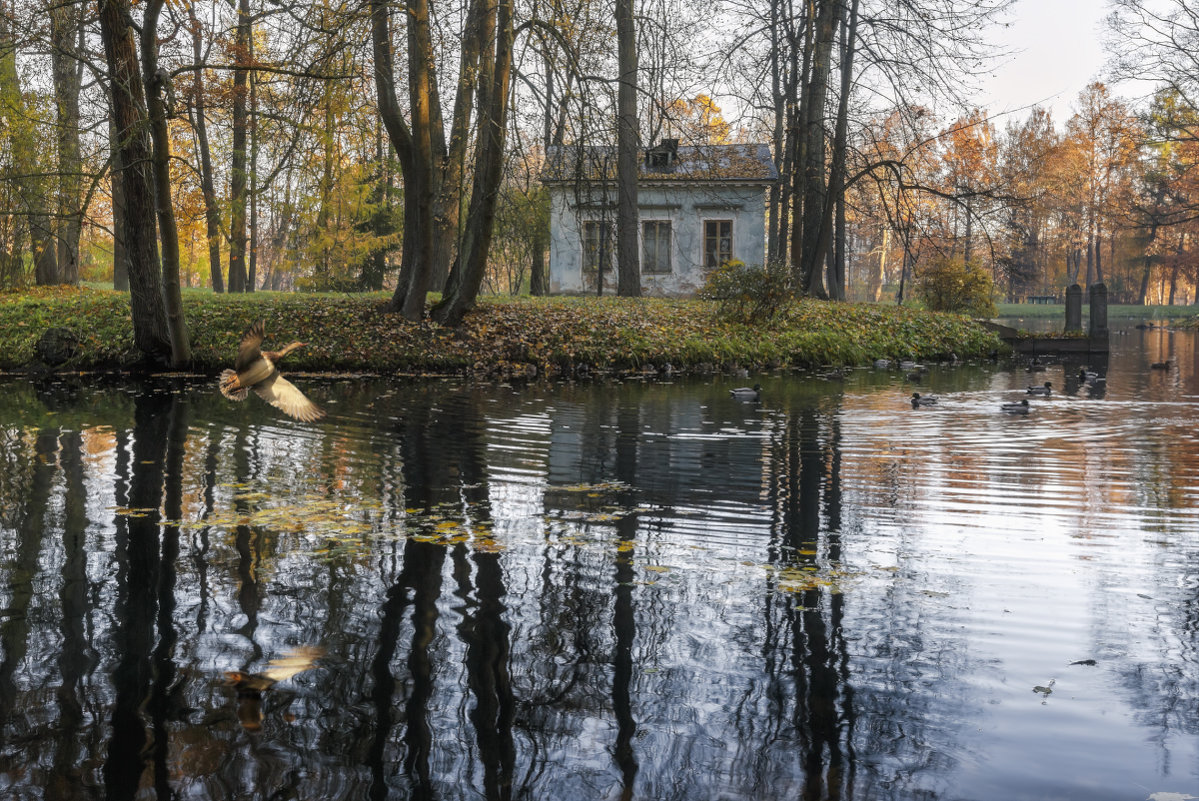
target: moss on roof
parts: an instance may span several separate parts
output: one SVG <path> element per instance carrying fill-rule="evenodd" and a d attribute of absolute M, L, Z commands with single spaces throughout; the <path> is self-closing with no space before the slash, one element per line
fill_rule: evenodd
<path fill-rule="evenodd" d="M 639 162 L 639 182 L 737 182 L 772 183 L 779 177 L 767 144 L 747 144 L 687 146 L 677 148 L 677 157 L 668 168 L 649 168 L 643 152 Z M 540 178 L 545 183 L 574 183 L 578 181 L 609 182 L 616 180 L 616 147 L 598 147 L 557 146 L 549 148 Z"/>

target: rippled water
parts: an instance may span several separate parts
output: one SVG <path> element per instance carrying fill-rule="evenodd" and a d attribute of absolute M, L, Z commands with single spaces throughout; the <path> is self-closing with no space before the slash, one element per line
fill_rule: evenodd
<path fill-rule="evenodd" d="M 331 415 L 317 424 L 295 424 L 254 399 L 235 406 L 198 378 L 94 385 L 90 379 L 0 383 L 0 797 L 19 799 L 576 799 L 1145 799 L 1153 793 L 1199 794 L 1199 365 L 1193 334 L 1135 330 L 1115 336 L 1103 386 L 1079 385 L 1078 364 L 937 366 L 914 385 L 900 371 L 856 370 L 842 376 L 764 375 L 761 404 L 732 401 L 729 378 L 476 387 L 461 382 L 294 378 Z M 1048 379 L 1056 390 L 1026 417 L 1001 414 L 999 404 Z M 941 396 L 937 407 L 911 409 L 911 391 Z M 229 671 L 276 677 L 232 685 Z"/>

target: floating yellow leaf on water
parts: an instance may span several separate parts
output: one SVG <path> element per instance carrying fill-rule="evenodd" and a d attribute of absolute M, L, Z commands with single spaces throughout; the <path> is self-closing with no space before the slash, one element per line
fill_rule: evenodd
<path fill-rule="evenodd" d="M 492 539 L 477 539 L 472 542 L 472 546 L 475 551 L 486 553 L 492 553 L 499 552 L 504 550 L 504 546 Z"/>
<path fill-rule="evenodd" d="M 660 573 L 665 573 L 670 572 L 670 568 L 664 566 L 654 565 L 645 565 L 644 569 Z"/>
<path fill-rule="evenodd" d="M 114 513 L 119 516 L 141 518 L 157 512 L 158 508 L 133 508 L 119 507 L 114 510 Z"/>

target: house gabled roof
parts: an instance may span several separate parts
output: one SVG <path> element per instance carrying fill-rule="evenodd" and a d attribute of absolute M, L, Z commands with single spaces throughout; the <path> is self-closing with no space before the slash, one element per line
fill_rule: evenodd
<path fill-rule="evenodd" d="M 769 184 L 778 180 L 779 175 L 767 144 L 740 144 L 689 146 L 678 146 L 668 166 L 651 167 L 645 150 L 639 154 L 638 183 L 740 183 Z M 609 146 L 597 147 L 551 146 L 548 150 L 540 178 L 545 184 L 563 184 L 584 181 L 608 183 L 616 181 L 616 148 Z M 661 146 L 649 150 L 657 151 Z"/>

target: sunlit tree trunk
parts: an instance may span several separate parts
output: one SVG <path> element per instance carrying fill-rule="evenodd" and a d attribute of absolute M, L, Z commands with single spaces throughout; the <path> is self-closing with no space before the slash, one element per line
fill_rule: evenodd
<path fill-rule="evenodd" d="M 194 62 L 192 123 L 196 132 L 200 163 L 200 181 L 205 207 L 206 232 L 210 266 L 211 283 L 214 292 L 223 293 L 225 288 L 221 262 L 221 247 L 220 215 L 215 189 L 210 147 L 207 133 L 205 87 L 203 75 L 203 55 L 201 35 L 201 25 L 195 14 L 194 3 L 187 6 L 192 39 L 192 49 Z"/>
<path fill-rule="evenodd" d="M 238 0 L 235 45 L 235 67 L 233 71 L 233 99 L 231 113 L 232 152 L 231 156 L 230 223 L 230 243 L 228 288 L 230 292 L 245 292 L 247 288 L 246 252 L 247 248 L 247 176 L 246 171 L 248 114 L 247 110 L 248 78 L 252 24 L 248 0 Z"/>
<path fill-rule="evenodd" d="M 259 153 L 257 78 L 255 71 L 251 68 L 248 75 L 249 87 L 249 107 L 248 134 L 250 142 L 249 159 L 249 182 L 247 200 L 249 206 L 248 260 L 246 292 L 254 292 L 257 286 L 258 224 L 258 151 Z M 248 46 L 250 64 L 255 63 L 254 40 L 251 32 Z"/>
<path fill-rule="evenodd" d="M 167 327 L 171 349 L 171 365 L 181 367 L 191 360 L 191 348 L 182 306 L 180 282 L 180 257 L 176 219 L 171 199 L 170 146 L 167 125 L 167 109 L 162 95 L 171 93 L 168 74 L 158 66 L 158 45 L 157 22 L 165 0 L 151 0 L 145 5 L 141 35 L 143 74 L 146 92 L 147 113 L 153 146 L 152 157 L 153 161 L 154 193 L 162 255 L 161 267 Z"/>
<path fill-rule="evenodd" d="M 487 102 L 480 102 L 480 118 L 474 179 L 463 244 L 449 277 L 443 301 L 434 309 L 434 319 L 443 324 L 455 326 L 474 305 L 485 274 L 494 224 L 495 209 L 500 190 L 505 152 L 514 31 L 512 0 L 498 0 L 494 12 L 495 19 L 494 28 L 496 32 L 494 55 L 485 58 L 495 65 L 485 72 L 480 94 Z"/>
<path fill-rule="evenodd" d="M 449 142 L 444 141 L 439 98 L 435 93 L 431 107 L 433 125 L 432 150 L 438 160 L 435 164 L 436 191 L 432 222 L 434 234 L 432 257 L 433 261 L 430 287 L 437 289 L 445 289 L 451 264 L 456 255 L 460 237 L 460 219 L 466 170 L 465 160 L 470 140 L 470 124 L 475 98 L 483 72 L 492 68 L 484 64 L 483 51 L 486 43 L 494 42 L 495 15 L 488 12 L 490 5 L 486 0 L 472 0 L 467 14 L 460 55 L 458 76 Z M 426 58 L 433 58 L 430 51 Z"/>
<path fill-rule="evenodd" d="M 17 44 L 10 26 L 12 9 L 0 5 L 0 115 L 5 121 L 7 143 L 11 149 L 8 155 L 12 169 L 12 185 L 16 195 L 18 213 L 24 218 L 24 227 L 28 230 L 36 282 L 40 285 L 58 284 L 57 248 L 51 221 L 51 190 L 45 179 L 38 174 L 43 168 L 39 153 L 41 149 L 34 123 L 36 112 L 27 108 L 17 69 Z"/>

